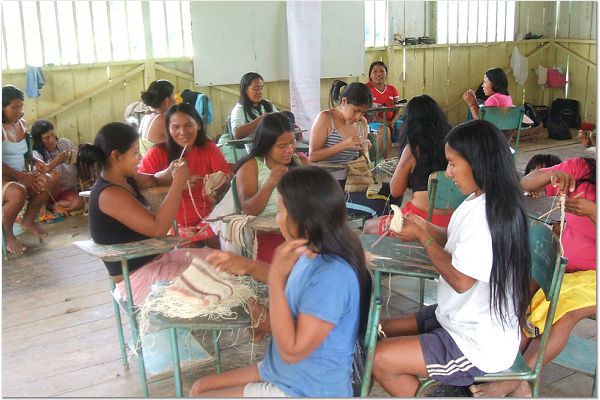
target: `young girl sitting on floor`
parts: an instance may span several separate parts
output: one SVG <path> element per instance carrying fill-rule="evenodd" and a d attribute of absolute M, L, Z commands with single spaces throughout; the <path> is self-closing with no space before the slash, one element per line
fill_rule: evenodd
<path fill-rule="evenodd" d="M 428 377 L 449 385 L 462 386 L 472 384 L 474 377 L 510 368 L 519 352 L 520 326 L 524 326 L 530 274 L 530 255 L 528 238 L 528 223 L 523 204 L 523 197 L 513 159 L 505 139 L 500 131 L 487 121 L 472 121 L 455 127 L 447 136 L 445 150 L 448 166 L 446 172 L 454 181 L 461 192 L 470 195 L 454 212 L 447 230 L 436 226 L 413 214 L 407 214 L 401 232 L 395 235 L 403 241 L 419 241 L 440 275 L 437 298 L 438 304 L 425 307 L 415 315 L 384 320 L 382 326 L 387 338 L 377 343 L 373 373 L 375 378 L 391 396 L 413 397 L 419 384 L 418 377 Z"/>
<path fill-rule="evenodd" d="M 72 142 L 66 138 L 57 138 L 54 127 L 50 121 L 44 120 L 38 120 L 33 124 L 31 132 L 33 144 L 33 156 L 39 170 L 52 174 L 57 184 L 48 203 L 48 209 L 55 211 L 63 210 L 69 212 L 75 211 L 84 207 L 84 199 L 78 195 L 78 181 L 76 165 L 71 161 L 75 161 L 75 154 Z M 55 209 L 57 205 L 60 209 Z"/>
<path fill-rule="evenodd" d="M 167 168 L 152 175 L 138 173 L 137 168 L 140 160 L 139 147 L 139 136 L 133 127 L 122 123 L 113 122 L 103 126 L 97 134 L 93 145 L 85 144 L 80 147 L 79 162 L 88 166 L 97 164 L 99 173 L 98 178 L 91 190 L 89 202 L 89 221 L 91 237 L 97 244 L 116 244 L 130 242 L 165 235 L 169 229 L 179 207 L 179 203 L 189 175 L 186 159 L 171 163 Z M 135 305 L 141 305 L 150 291 L 152 284 L 160 280 L 169 280 L 178 276 L 190 265 L 191 257 L 186 256 L 186 252 L 190 252 L 192 256 L 204 257 L 209 251 L 204 249 L 176 249 L 164 254 L 141 257 L 129 260 L 130 280 Z M 155 186 L 170 186 L 170 188 L 159 210 L 154 214 L 148 210 L 146 201 L 139 190 Z M 120 262 L 108 262 L 104 263 L 124 298 L 125 296 Z"/>
<path fill-rule="evenodd" d="M 360 241 L 352 232 L 346 222 L 345 197 L 337 182 L 323 169 L 308 166 L 292 170 L 282 177 L 278 185 L 277 216 L 279 227 L 286 240 L 277 250 L 268 272 L 269 298 L 269 315 L 272 337 L 269 347 L 262 362 L 215 375 L 200 378 L 194 384 L 190 395 L 204 397 L 352 397 L 351 375 L 352 357 L 357 337 L 363 338 L 367 322 L 371 283 Z"/>

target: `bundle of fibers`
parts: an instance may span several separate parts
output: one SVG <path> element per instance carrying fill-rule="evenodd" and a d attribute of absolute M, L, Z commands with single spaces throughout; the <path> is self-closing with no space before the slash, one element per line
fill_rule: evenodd
<path fill-rule="evenodd" d="M 218 189 L 225 185 L 229 180 L 229 176 L 221 171 L 217 171 L 217 172 L 204 176 L 203 181 L 203 195 L 209 198 L 214 202 L 216 199 Z"/>
<path fill-rule="evenodd" d="M 257 299 L 257 293 L 252 278 L 234 275 L 221 271 L 217 271 L 215 267 L 198 257 L 192 257 L 190 265 L 180 276 L 176 278 L 168 285 L 160 288 L 148 297 L 140 309 L 140 332 L 147 332 L 149 327 L 148 315 L 153 312 L 159 313 L 172 318 L 190 319 L 197 317 L 206 317 L 210 319 L 236 319 L 237 313 L 231 309 L 241 306 L 246 309 L 248 299 Z"/>

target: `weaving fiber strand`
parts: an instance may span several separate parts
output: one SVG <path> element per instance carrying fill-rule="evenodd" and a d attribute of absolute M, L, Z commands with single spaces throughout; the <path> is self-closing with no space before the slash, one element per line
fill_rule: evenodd
<path fill-rule="evenodd" d="M 391 205 L 391 208 L 393 212 L 393 216 L 390 222 L 390 224 L 389 229 L 397 233 L 398 233 L 402 230 L 403 224 L 403 217 L 401 209 L 397 206 L 395 205 Z"/>
<path fill-rule="evenodd" d="M 189 267 L 178 277 L 167 286 L 158 289 L 155 294 L 150 296 L 142 306 L 140 310 L 140 329 L 142 333 L 147 332 L 149 327 L 149 321 L 148 317 L 151 312 L 157 312 L 171 318 L 182 318 L 186 319 L 198 317 L 229 319 L 234 319 L 238 316 L 232 309 L 241 305 L 246 310 L 248 300 L 257 298 L 257 292 L 250 278 L 217 271 L 215 267 L 198 257 L 193 257 Z"/>

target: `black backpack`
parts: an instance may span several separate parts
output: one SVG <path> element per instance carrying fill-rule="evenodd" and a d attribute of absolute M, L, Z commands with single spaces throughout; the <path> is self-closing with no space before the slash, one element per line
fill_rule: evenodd
<path fill-rule="evenodd" d="M 556 116 L 551 114 L 545 124 L 548 131 L 548 136 L 550 139 L 563 140 L 571 139 L 571 132 L 568 124 L 560 116 Z"/>
<path fill-rule="evenodd" d="M 525 115 L 527 115 L 533 122 L 533 123 L 532 127 L 536 127 L 540 125 L 541 120 L 535 109 L 535 106 L 530 103 L 525 102 L 523 105 Z"/>
<path fill-rule="evenodd" d="M 579 109 L 579 103 L 577 100 L 567 99 L 555 99 L 552 103 L 550 112 L 551 118 L 562 118 L 570 128 L 579 128 L 581 124 L 581 119 Z"/>

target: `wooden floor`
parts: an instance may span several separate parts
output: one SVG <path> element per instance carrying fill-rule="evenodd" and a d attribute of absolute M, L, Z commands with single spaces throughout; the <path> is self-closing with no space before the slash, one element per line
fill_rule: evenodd
<path fill-rule="evenodd" d="M 2 262 L 2 397 L 140 397 L 142 393 L 137 372 L 137 365 L 134 357 L 128 370 L 121 363 L 112 304 L 108 290 L 107 273 L 102 263 L 85 254 L 70 243 L 89 238 L 86 216 L 77 216 L 58 223 L 45 225 L 51 234 L 42 244 L 26 232 L 19 238 L 28 248 L 26 255 Z M 543 373 L 542 397 L 588 397 L 592 388 L 591 378 L 561 367 L 549 365 Z M 222 333 L 224 370 L 260 360 L 267 344 L 266 340 L 252 346 L 246 331 Z M 522 145 L 517 165 L 521 171 L 529 157 L 538 152 L 549 152 L 565 158 L 585 154 L 581 147 L 573 142 L 541 141 Z M 392 289 L 388 306 L 391 315 L 405 314 L 416 310 L 416 303 Z M 150 385 L 150 397 L 174 397 L 173 379 L 167 379 Z M 188 392 L 194 379 L 213 370 L 211 365 L 184 373 L 184 392 Z M 577 326 L 575 334 L 588 338 L 596 338 L 596 322 L 585 320 Z M 387 396 L 376 384 L 371 396 Z M 203 341 L 207 350 L 211 350 L 209 337 L 197 336 Z"/>

